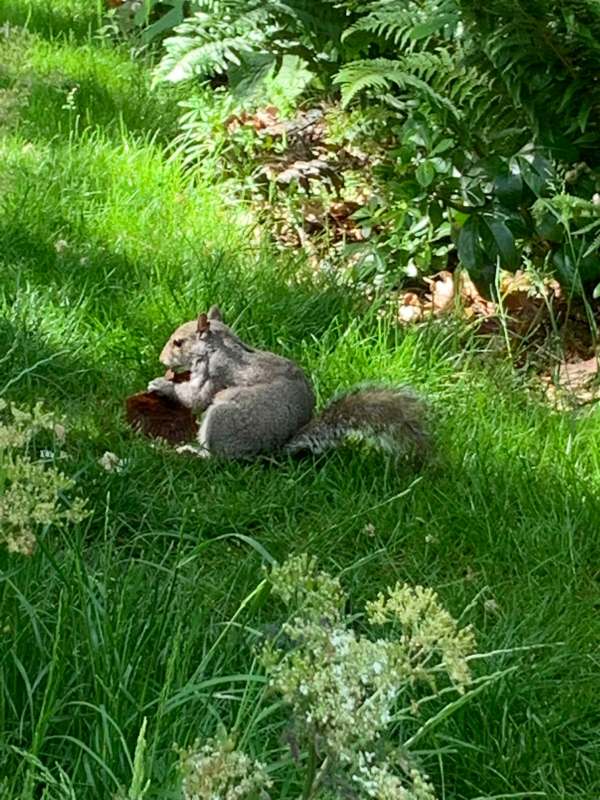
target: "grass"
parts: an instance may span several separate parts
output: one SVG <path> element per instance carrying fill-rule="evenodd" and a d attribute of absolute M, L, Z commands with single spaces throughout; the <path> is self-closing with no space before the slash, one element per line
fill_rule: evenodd
<path fill-rule="evenodd" d="M 329 571 L 340 572 L 355 606 L 397 579 L 434 586 L 448 608 L 474 624 L 481 650 L 498 651 L 480 670 L 513 669 L 420 741 L 420 754 L 442 798 L 537 797 L 591 800 L 600 796 L 598 568 L 600 513 L 600 413 L 577 417 L 553 413 L 528 394 L 524 380 L 450 326 L 398 332 L 338 288 L 317 284 L 302 267 L 270 252 L 220 197 L 218 181 L 196 183 L 163 153 L 177 115 L 176 96 L 150 90 L 147 65 L 95 37 L 99 11 L 93 2 L 1 2 L 0 24 L 27 25 L 3 37 L 0 55 L 0 355 L 0 392 L 24 406 L 40 400 L 67 420 L 68 436 L 63 470 L 74 477 L 94 514 L 76 529 L 43 531 L 37 555 L 29 559 L 0 554 L 0 795 L 7 800 L 109 798 L 131 786 L 136 738 L 147 719 L 145 768 L 150 798 L 178 798 L 174 748 L 213 734 L 219 722 L 239 730 L 243 746 L 262 757 L 269 747 L 277 776 L 292 772 L 280 734 L 281 716 L 253 663 L 254 630 L 278 617 L 266 595 L 254 594 L 264 561 L 307 550 Z M 156 354 L 172 328 L 215 300 L 248 340 L 299 360 L 313 377 L 320 402 L 339 389 L 369 377 L 412 382 L 433 399 L 438 458 L 418 471 L 375 453 L 349 448 L 316 462 L 235 464 L 199 463 L 150 446 L 125 428 L 122 399 L 160 372 Z M 127 460 L 123 473 L 106 473 L 97 462 L 106 449 Z"/>

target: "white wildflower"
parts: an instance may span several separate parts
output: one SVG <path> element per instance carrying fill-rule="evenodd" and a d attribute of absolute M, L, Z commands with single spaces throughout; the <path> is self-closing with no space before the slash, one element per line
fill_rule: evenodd
<path fill-rule="evenodd" d="M 74 486 L 73 481 L 51 466 L 44 465 L 43 459 L 54 459 L 54 451 L 47 449 L 40 450 L 41 461 L 30 455 L 34 439 L 43 432 L 56 435 L 57 424 L 52 415 L 42 410 L 41 404 L 37 404 L 31 411 L 0 401 L 0 456 L 0 473 L 3 479 L 0 489 L 0 542 L 12 553 L 32 555 L 36 545 L 36 531 L 39 526 L 60 525 L 79 522 L 87 516 L 84 501 L 77 499 L 66 508 L 61 498 Z"/>
<path fill-rule="evenodd" d="M 374 537 L 376 533 L 376 531 L 375 526 L 371 523 L 366 523 L 363 529 L 363 533 L 370 537 Z"/>
<path fill-rule="evenodd" d="M 418 770 L 414 769 L 407 775 L 400 776 L 391 772 L 387 766 L 373 765 L 365 759 L 365 753 L 359 753 L 358 764 L 352 776 L 353 781 L 366 796 L 375 800 L 435 800 L 435 795 L 432 787 L 427 780 Z"/>
<path fill-rule="evenodd" d="M 463 691 L 470 679 L 467 657 L 473 650 L 474 638 L 470 628 L 460 629 L 455 621 L 438 602 L 436 594 L 429 589 L 399 585 L 367 606 L 367 623 L 389 626 L 387 638 L 372 639 L 367 633 L 359 636 L 343 613 L 344 597 L 338 581 L 316 570 L 315 560 L 303 556 L 291 559 L 271 573 L 273 591 L 297 614 L 280 629 L 286 646 L 265 645 L 261 658 L 268 672 L 270 686 L 279 692 L 292 711 L 298 741 L 316 742 L 331 785 L 335 785 L 337 769 L 341 786 L 350 775 L 362 798 L 381 800 L 433 800 L 433 790 L 419 770 L 400 771 L 382 754 L 384 737 L 393 719 L 399 697 L 410 703 L 412 689 L 420 681 L 436 691 L 441 676 L 445 673 L 458 691 Z"/>
<path fill-rule="evenodd" d="M 263 764 L 234 749 L 230 742 L 217 742 L 210 741 L 202 747 L 182 754 L 183 784 L 184 800 L 242 800 L 267 796 L 265 791 L 271 784 Z"/>
<path fill-rule="evenodd" d="M 59 443 L 64 443 L 66 436 L 66 430 L 63 425 L 59 423 L 55 423 L 53 428 L 55 437 Z"/>
<path fill-rule="evenodd" d="M 123 471 L 126 462 L 120 458 L 114 453 L 106 451 L 98 462 L 106 471 L 119 473 Z"/>
<path fill-rule="evenodd" d="M 430 660 L 436 656 L 459 692 L 463 692 L 470 681 L 470 674 L 466 658 L 474 649 L 474 636 L 470 627 L 459 629 L 457 623 L 439 603 L 436 593 L 431 589 L 419 586 L 413 587 L 397 584 L 395 588 L 388 591 L 387 597 L 380 593 L 376 600 L 367 604 L 367 611 L 370 621 L 374 624 L 383 625 L 387 623 L 399 624 L 401 631 L 401 642 L 413 665 L 413 669 L 425 678 L 426 672 L 421 671 L 427 663 L 427 670 L 431 675 L 433 665 Z"/>
<path fill-rule="evenodd" d="M 491 614 L 498 615 L 500 612 L 500 606 L 494 598 L 489 598 L 484 601 L 484 607 L 485 611 Z"/>

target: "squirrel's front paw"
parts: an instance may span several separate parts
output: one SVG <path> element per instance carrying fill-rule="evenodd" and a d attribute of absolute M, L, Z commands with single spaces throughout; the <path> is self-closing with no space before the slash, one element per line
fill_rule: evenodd
<path fill-rule="evenodd" d="M 163 377 L 159 377 L 150 381 L 147 388 L 147 391 L 169 396 L 174 395 L 174 386 L 172 382 Z"/>

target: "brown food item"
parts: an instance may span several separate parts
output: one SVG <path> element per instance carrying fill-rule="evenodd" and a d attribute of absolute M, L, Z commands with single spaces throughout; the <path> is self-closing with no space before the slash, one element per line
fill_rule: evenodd
<path fill-rule="evenodd" d="M 184 443 L 195 438 L 198 430 L 198 424 L 191 410 L 180 404 L 177 400 L 163 396 L 155 392 L 142 392 L 126 398 L 126 416 L 129 423 L 134 429 L 151 438 L 160 438 L 174 444 Z M 190 373 L 175 373 L 170 370 L 164 376 L 169 380 L 178 383 L 189 380 Z"/>

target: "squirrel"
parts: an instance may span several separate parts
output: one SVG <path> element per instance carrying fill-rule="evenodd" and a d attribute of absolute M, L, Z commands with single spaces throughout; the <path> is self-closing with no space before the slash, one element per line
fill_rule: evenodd
<path fill-rule="evenodd" d="M 195 443 L 177 446 L 177 452 L 189 452 L 201 457 L 218 456 L 232 459 L 249 457 L 278 451 L 290 454 L 318 453 L 340 444 L 348 438 L 372 440 L 382 448 L 398 453 L 412 450 L 420 454 L 425 451 L 428 438 L 424 428 L 425 406 L 422 399 L 408 388 L 377 386 L 352 389 L 331 402 L 320 414 L 314 417 L 315 397 L 311 384 L 302 369 L 292 361 L 273 353 L 256 349 L 243 342 L 223 321 L 219 308 L 214 306 L 194 320 L 177 327 L 160 353 L 160 361 L 172 371 L 190 370 L 190 380 L 178 383 L 166 377 L 157 377 L 149 383 L 148 390 L 173 399 L 195 412 L 203 412 Z"/>

